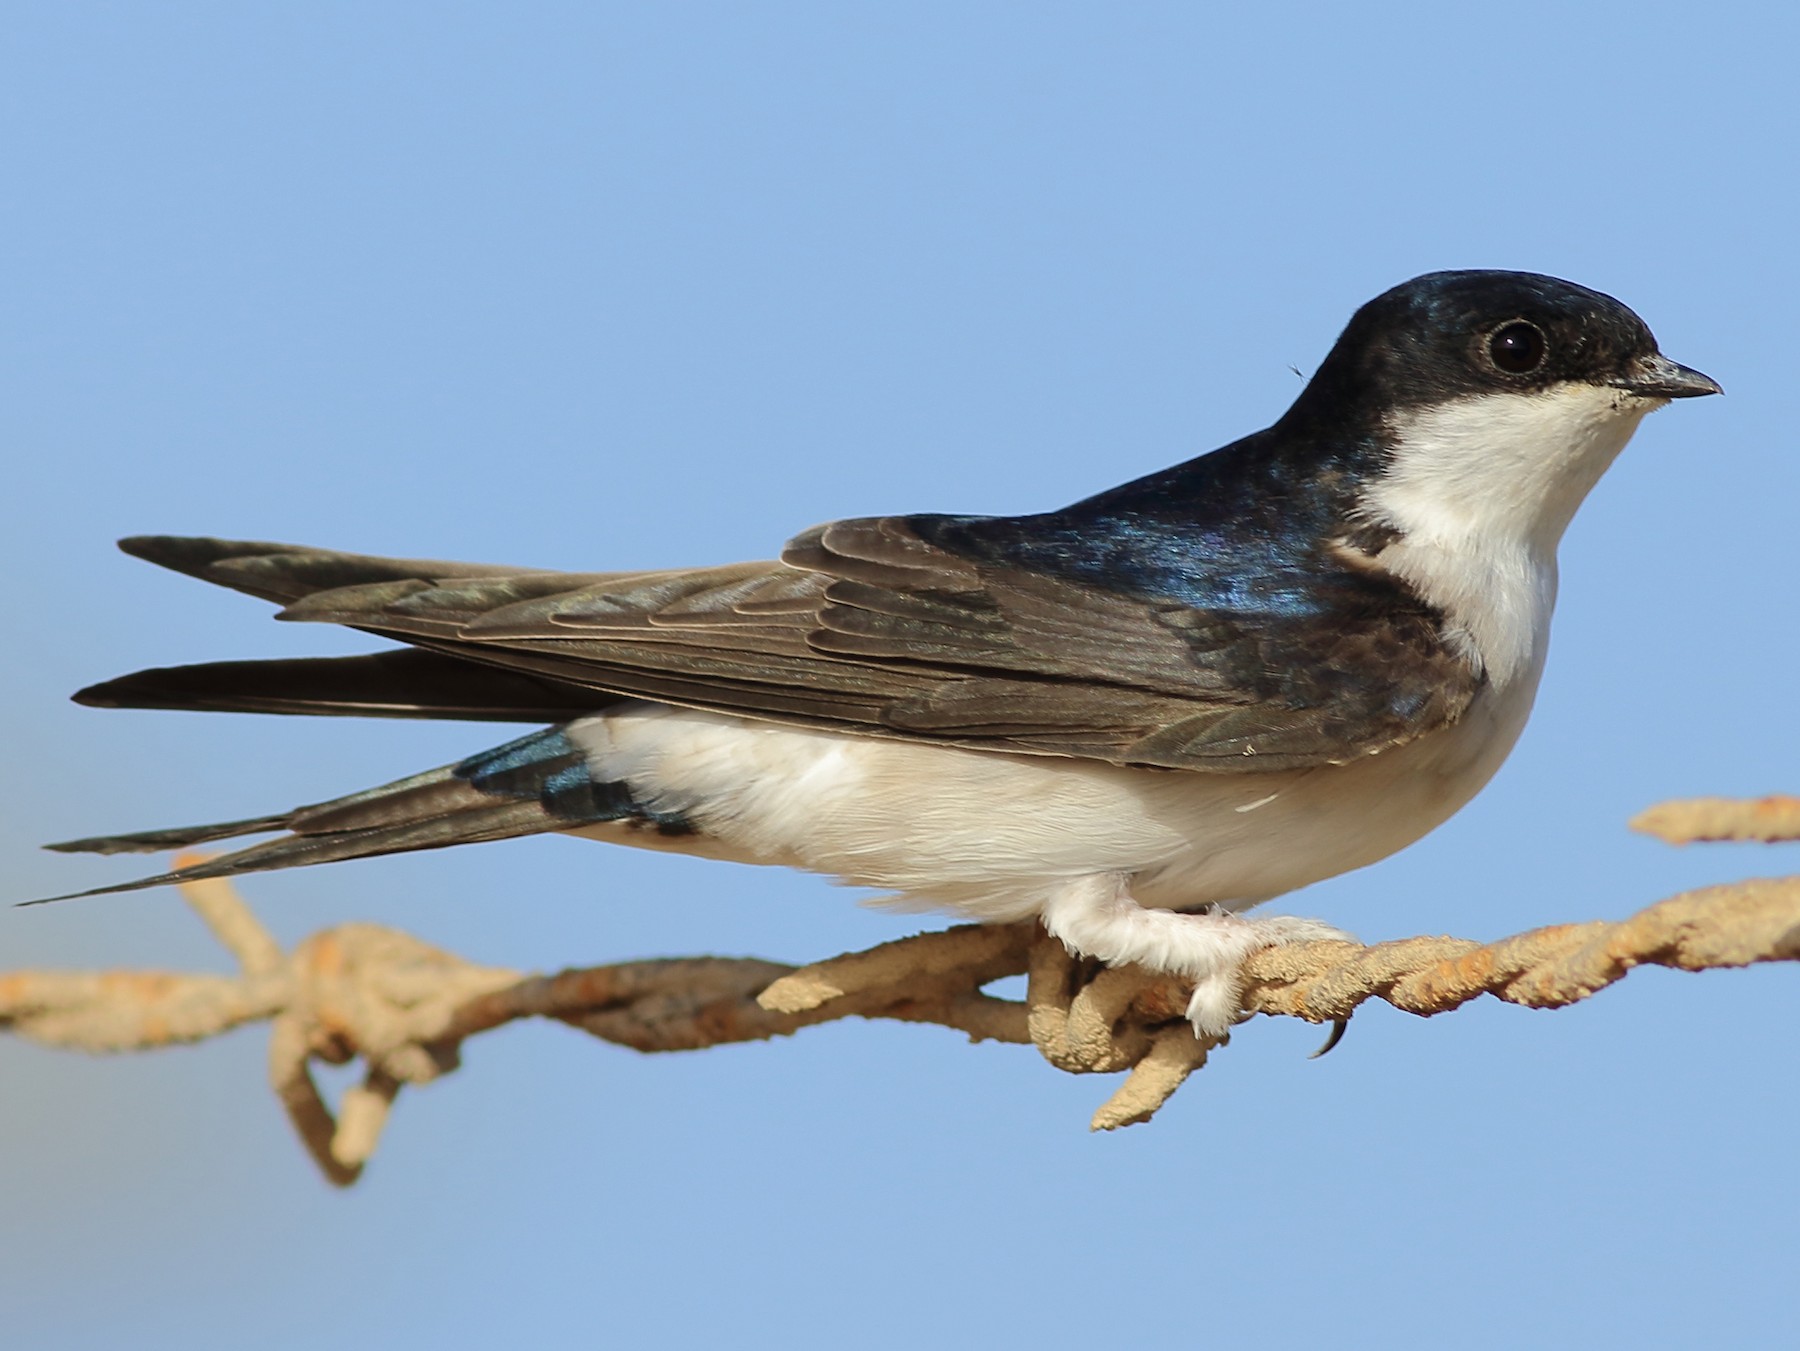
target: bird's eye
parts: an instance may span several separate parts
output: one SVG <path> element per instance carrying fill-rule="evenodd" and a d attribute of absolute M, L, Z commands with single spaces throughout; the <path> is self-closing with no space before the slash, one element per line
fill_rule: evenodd
<path fill-rule="evenodd" d="M 1497 329 L 1488 339 L 1487 352 L 1494 366 L 1504 372 L 1516 375 L 1530 374 L 1543 364 L 1547 354 L 1547 341 L 1542 331 L 1531 323 L 1520 320 L 1510 322 Z"/>

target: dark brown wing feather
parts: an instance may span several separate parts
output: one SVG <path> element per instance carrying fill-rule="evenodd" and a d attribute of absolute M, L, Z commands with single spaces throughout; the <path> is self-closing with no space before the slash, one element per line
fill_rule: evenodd
<path fill-rule="evenodd" d="M 1458 719 L 1480 680 L 1442 641 L 1436 617 L 1396 588 L 1389 599 L 1365 589 L 1328 621 L 1239 614 L 1124 594 L 1015 567 L 966 559 L 919 538 L 900 517 L 835 522 L 796 537 L 779 562 L 637 574 L 565 574 L 362 557 L 272 544 L 146 539 L 127 542 L 130 553 L 285 604 L 282 619 L 339 623 L 401 640 L 432 652 L 535 678 L 559 702 L 574 688 L 875 736 L 1184 769 L 1263 770 L 1338 763 L 1390 748 Z"/>
<path fill-rule="evenodd" d="M 590 687 L 568 684 L 421 648 L 400 648 L 355 656 L 218 662 L 145 670 L 79 691 L 74 700 L 88 706 L 291 714 L 544 723 L 565 721 L 598 711 L 605 698 Z"/>

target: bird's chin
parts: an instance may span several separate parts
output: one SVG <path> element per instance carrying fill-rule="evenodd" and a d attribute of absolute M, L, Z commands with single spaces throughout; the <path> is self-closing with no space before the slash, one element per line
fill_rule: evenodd
<path fill-rule="evenodd" d="M 1641 417 L 1669 406 L 1673 401 L 1670 397 L 1637 393 L 1620 390 L 1614 400 L 1614 408 L 1621 417 Z"/>

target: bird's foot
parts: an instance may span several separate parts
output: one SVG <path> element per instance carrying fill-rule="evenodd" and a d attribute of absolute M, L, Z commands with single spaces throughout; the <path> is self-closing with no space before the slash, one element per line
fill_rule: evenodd
<path fill-rule="evenodd" d="M 1072 881 L 1050 898 L 1043 910 L 1044 927 L 1073 951 L 1115 965 L 1130 963 L 1194 980 L 1196 987 L 1185 1012 L 1199 1037 L 1221 1042 L 1242 1015 L 1243 965 L 1252 954 L 1265 948 L 1309 941 L 1355 941 L 1350 935 L 1320 921 L 1284 916 L 1249 918 L 1214 908 L 1189 914 L 1138 906 L 1120 877 L 1089 877 Z"/>
<path fill-rule="evenodd" d="M 1352 935 L 1321 921 L 1287 916 L 1247 918 L 1224 911 L 1179 916 L 1188 920 L 1213 922 L 1203 933 L 1197 934 L 1193 952 L 1194 967 L 1181 972 L 1197 980 L 1186 1014 L 1200 1037 L 1219 1037 L 1243 1017 L 1243 964 L 1256 951 L 1298 942 L 1321 941 L 1356 942 Z"/>

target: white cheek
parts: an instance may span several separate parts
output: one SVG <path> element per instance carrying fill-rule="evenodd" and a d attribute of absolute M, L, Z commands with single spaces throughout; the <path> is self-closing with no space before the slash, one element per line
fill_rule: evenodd
<path fill-rule="evenodd" d="M 1556 591 L 1555 549 L 1575 511 L 1656 403 L 1587 384 L 1564 384 L 1541 393 L 1474 396 L 1399 416 L 1389 428 L 1395 449 L 1390 472 L 1367 492 L 1362 507 L 1369 517 L 1396 528 L 1400 539 L 1381 553 L 1380 562 L 1407 580 L 1450 617 L 1452 640 L 1467 643 L 1496 684 L 1503 684 L 1541 663 Z"/>
<path fill-rule="evenodd" d="M 1641 418 L 1656 405 L 1615 390 L 1584 384 L 1563 384 L 1541 393 L 1474 396 L 1403 415 L 1390 428 L 1395 449 L 1391 473 L 1370 494 L 1371 505 L 1409 536 L 1452 543 L 1468 536 L 1505 537 L 1547 554 L 1553 553 L 1575 510 L 1629 440 Z"/>

